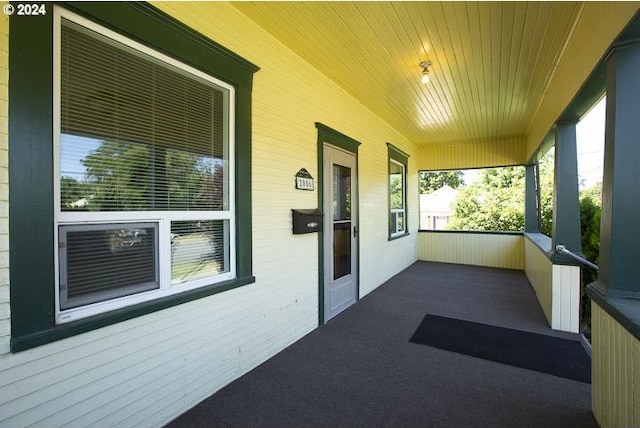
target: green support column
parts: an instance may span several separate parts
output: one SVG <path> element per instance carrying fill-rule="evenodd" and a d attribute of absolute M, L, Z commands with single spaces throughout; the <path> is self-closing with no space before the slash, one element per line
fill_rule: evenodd
<path fill-rule="evenodd" d="M 579 205 L 577 161 L 576 122 L 559 123 L 556 132 L 555 155 L 554 198 L 552 245 L 553 250 L 559 245 L 563 245 L 572 252 L 582 256 Z M 557 252 L 552 259 L 556 262 L 570 264 L 576 264 L 575 260 Z"/>
<path fill-rule="evenodd" d="M 640 298 L 640 273 L 638 258 L 640 250 L 640 118 L 639 114 L 640 86 L 640 43 L 616 48 L 607 60 L 607 99 L 604 164 L 600 243 L 599 276 L 595 287 L 607 296 Z"/>
<path fill-rule="evenodd" d="M 525 232 L 532 233 L 540 233 L 539 224 L 537 202 L 535 164 L 525 166 Z"/>

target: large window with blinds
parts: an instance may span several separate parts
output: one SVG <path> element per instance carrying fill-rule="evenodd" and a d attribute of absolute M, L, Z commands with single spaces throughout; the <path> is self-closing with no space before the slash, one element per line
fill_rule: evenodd
<path fill-rule="evenodd" d="M 73 14 L 60 10 L 55 19 L 54 103 L 54 157 L 57 255 L 56 268 L 56 322 L 62 323 L 234 278 L 235 274 L 234 160 L 233 86 Z"/>

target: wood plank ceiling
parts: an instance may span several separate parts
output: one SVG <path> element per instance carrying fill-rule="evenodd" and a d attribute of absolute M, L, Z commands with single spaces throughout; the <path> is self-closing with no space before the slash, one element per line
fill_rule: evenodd
<path fill-rule="evenodd" d="M 343 88 L 413 142 L 420 145 L 473 141 L 483 139 L 519 137 L 525 134 L 545 92 L 551 76 L 582 9 L 582 2 L 395 2 L 235 2 L 234 6 Z M 422 85 L 420 61 L 432 61 L 430 83 Z"/>

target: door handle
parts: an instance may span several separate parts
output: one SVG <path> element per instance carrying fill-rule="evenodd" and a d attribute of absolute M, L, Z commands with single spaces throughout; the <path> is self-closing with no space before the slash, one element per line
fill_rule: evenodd
<path fill-rule="evenodd" d="M 353 237 L 356 238 L 358 233 L 357 226 L 354 225 L 353 228 Z"/>

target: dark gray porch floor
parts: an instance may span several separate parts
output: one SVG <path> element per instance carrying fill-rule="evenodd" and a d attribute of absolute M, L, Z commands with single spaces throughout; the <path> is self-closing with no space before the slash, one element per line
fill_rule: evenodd
<path fill-rule="evenodd" d="M 169 427 L 494 427 L 598 427 L 590 411 L 591 385 L 411 343 L 409 339 L 427 313 L 579 340 L 577 336 L 551 331 L 523 272 L 510 270 L 425 262 L 418 262 L 387 282 L 331 322 L 317 329 L 251 372 L 224 388 L 172 422 Z"/>

